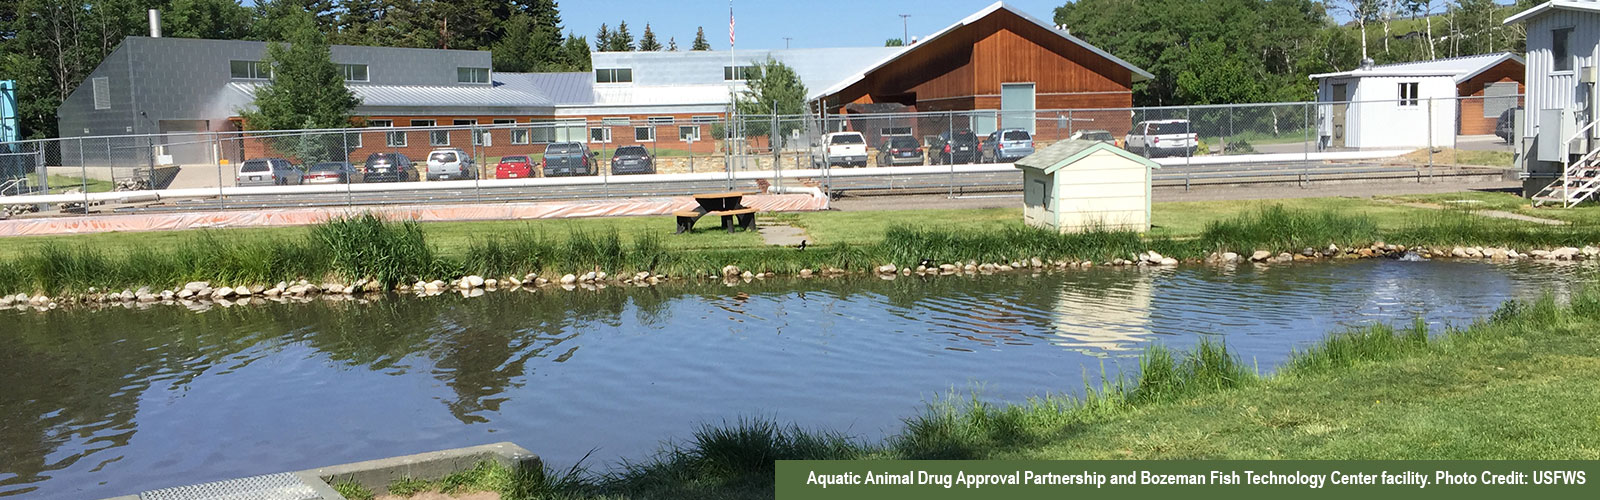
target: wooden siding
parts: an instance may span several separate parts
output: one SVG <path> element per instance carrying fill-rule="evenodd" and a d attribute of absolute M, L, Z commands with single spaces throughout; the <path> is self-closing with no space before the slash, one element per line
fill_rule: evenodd
<path fill-rule="evenodd" d="M 1050 94 L 1075 94 L 1109 92 L 1125 92 L 1121 97 L 1052 98 L 1059 103 L 1080 103 L 1086 107 L 1131 106 L 1132 72 L 1118 64 L 1006 10 L 1001 10 L 933 40 L 916 44 L 902 57 L 870 72 L 862 80 L 827 98 L 829 106 L 836 108 L 846 103 L 895 102 L 917 106 L 921 111 L 998 109 L 998 94 L 1003 83 L 1033 82 L 1040 98 L 1036 107 L 1046 109 Z"/>
<path fill-rule="evenodd" d="M 1483 117 L 1485 86 L 1492 83 L 1517 82 L 1519 95 L 1527 90 L 1522 83 L 1525 73 L 1524 65 L 1513 60 L 1507 60 L 1457 85 L 1457 95 L 1464 98 L 1459 101 L 1458 118 L 1458 135 L 1493 135 L 1498 117 Z M 1522 105 L 1521 97 L 1517 104 Z"/>

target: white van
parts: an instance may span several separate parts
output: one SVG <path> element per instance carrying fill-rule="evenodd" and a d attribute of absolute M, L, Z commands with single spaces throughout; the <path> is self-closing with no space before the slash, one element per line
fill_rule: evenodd
<path fill-rule="evenodd" d="M 455 179 L 472 179 L 477 177 L 477 167 L 473 158 L 462 150 L 454 148 L 432 150 L 429 155 L 427 161 L 427 177 L 428 181 Z"/>

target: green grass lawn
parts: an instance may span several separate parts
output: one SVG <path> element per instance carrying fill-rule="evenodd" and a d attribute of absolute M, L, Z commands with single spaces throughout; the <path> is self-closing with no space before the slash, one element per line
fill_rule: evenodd
<path fill-rule="evenodd" d="M 1500 167 L 1509 168 L 1513 166 L 1514 154 L 1509 151 L 1494 151 L 1464 150 L 1449 148 L 1443 148 L 1432 153 L 1431 160 L 1435 165 L 1462 165 Z M 1427 164 L 1430 160 L 1430 156 L 1426 148 L 1406 154 L 1400 157 L 1412 163 Z"/>
<path fill-rule="evenodd" d="M 671 236 L 672 220 L 666 216 L 513 221 L 438 222 L 421 224 L 430 242 L 446 255 L 462 252 L 472 242 L 496 234 L 526 229 L 559 239 L 577 230 L 594 233 L 614 230 L 625 236 L 652 233 L 668 236 L 662 240 L 669 250 L 757 248 L 765 245 L 757 234 L 741 232 L 730 235 L 715 229 L 716 221 L 702 220 L 696 234 Z M 898 226 L 931 227 L 948 230 L 981 232 L 1022 226 L 1020 207 L 974 210 L 836 211 L 775 214 L 773 219 L 805 229 L 811 244 L 872 244 L 881 241 L 887 229 Z M 1199 235 L 1208 222 L 1224 220 L 1260 207 L 1280 205 L 1290 209 L 1367 216 L 1382 230 L 1404 228 L 1437 213 L 1434 209 L 1408 207 L 1369 199 L 1332 197 L 1267 200 L 1154 203 L 1152 236 L 1182 238 Z M 140 247 L 171 248 L 197 236 L 200 231 L 166 231 L 6 238 L 0 249 L 0 259 L 31 253 L 50 242 L 93 246 L 113 255 Z M 203 230 L 211 235 L 226 238 L 270 239 L 303 237 L 308 229 L 302 227 L 248 228 Z M 1506 195 L 1470 192 L 1431 197 L 1480 197 L 1504 201 Z M 1585 212 L 1600 222 L 1600 206 Z M 1548 214 L 1553 210 L 1531 210 L 1535 214 Z"/>
<path fill-rule="evenodd" d="M 1470 192 L 1385 197 L 1391 200 L 1427 203 L 1450 207 L 1457 207 L 1468 210 L 1498 210 L 1547 219 L 1559 220 L 1578 225 L 1600 225 L 1600 204 L 1590 203 L 1571 208 L 1562 208 L 1558 206 L 1534 207 L 1529 200 L 1513 193 L 1469 191 Z"/>
<path fill-rule="evenodd" d="M 49 175 L 47 180 L 50 187 L 49 192 L 53 194 L 61 194 L 73 189 L 84 187 L 85 181 L 84 177 L 57 175 Z M 92 193 L 113 191 L 116 185 L 109 181 L 94 179 L 87 179 L 87 191 Z"/>

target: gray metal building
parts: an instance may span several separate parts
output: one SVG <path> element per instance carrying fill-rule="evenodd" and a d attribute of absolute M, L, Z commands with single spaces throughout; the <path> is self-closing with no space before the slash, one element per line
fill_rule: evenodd
<path fill-rule="evenodd" d="M 1600 105 L 1596 90 L 1596 69 L 1600 64 L 1600 3 L 1595 0 L 1556 0 L 1533 7 L 1506 20 L 1506 24 L 1523 23 L 1526 34 L 1526 115 L 1521 132 L 1528 154 L 1524 168 L 1525 192 L 1531 195 L 1561 176 L 1564 168 L 1574 155 L 1587 153 L 1590 141 L 1575 141 L 1569 148 L 1565 140 L 1596 120 L 1595 108 Z M 1588 138 L 1600 141 L 1600 125 L 1591 129 Z"/>

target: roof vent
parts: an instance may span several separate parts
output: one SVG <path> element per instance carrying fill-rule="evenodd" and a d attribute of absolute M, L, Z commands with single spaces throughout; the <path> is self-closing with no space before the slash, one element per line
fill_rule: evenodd
<path fill-rule="evenodd" d="M 1370 58 L 1366 58 L 1361 61 L 1360 66 L 1361 70 L 1370 70 L 1374 67 L 1375 61 Z"/>
<path fill-rule="evenodd" d="M 150 34 L 150 38 L 161 38 L 161 28 L 160 11 L 156 9 L 149 9 L 148 13 Z"/>

